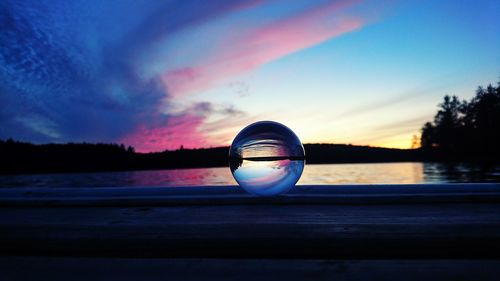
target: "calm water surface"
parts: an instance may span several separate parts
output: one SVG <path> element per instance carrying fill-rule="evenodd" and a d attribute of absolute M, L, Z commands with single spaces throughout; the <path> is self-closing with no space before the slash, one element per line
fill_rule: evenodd
<path fill-rule="evenodd" d="M 306 165 L 302 176 L 298 183 L 303 185 L 312 184 L 399 184 L 463 182 L 500 182 L 500 166 L 489 167 L 461 164 L 425 163 L 414 162 L 410 163 L 380 163 L 358 164 L 336 164 Z M 50 174 L 20 175 L 8 175 L 0 176 L 0 187 L 102 187 L 125 186 L 180 186 L 203 185 L 236 185 L 228 166 L 223 168 L 208 168 L 120 172 Z"/>

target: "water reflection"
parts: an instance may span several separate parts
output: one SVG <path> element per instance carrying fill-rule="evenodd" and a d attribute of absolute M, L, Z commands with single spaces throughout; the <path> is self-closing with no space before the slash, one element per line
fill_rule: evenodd
<path fill-rule="evenodd" d="M 21 175 L 4 175 L 0 176 L 0 187 L 21 187 L 25 186 L 36 187 L 98 187 L 141 186 L 182 186 L 205 185 L 232 185 L 236 184 L 228 168 L 224 167 L 212 168 L 188 169 L 166 170 L 133 171 L 119 172 L 81 173 L 47 174 Z"/>
<path fill-rule="evenodd" d="M 500 166 L 498 165 L 477 164 L 467 163 L 424 163 L 424 180 L 428 182 L 500 182 Z"/>
<path fill-rule="evenodd" d="M 306 165 L 298 184 L 392 184 L 431 183 L 460 182 L 500 182 L 500 165 L 492 166 L 465 164 L 425 163 L 414 162 L 416 163 L 383 163 Z M 211 168 L 167 170 L 117 172 L 97 173 L 14 175 L 0 175 L 0 187 L 85 187 L 140 186 L 181 186 L 204 185 L 236 185 L 229 168 L 222 167 L 220 168 Z"/>
<path fill-rule="evenodd" d="M 357 163 L 355 164 L 337 164 L 315 165 L 306 165 L 303 175 L 297 184 L 401 184 L 424 183 L 424 163 Z"/>

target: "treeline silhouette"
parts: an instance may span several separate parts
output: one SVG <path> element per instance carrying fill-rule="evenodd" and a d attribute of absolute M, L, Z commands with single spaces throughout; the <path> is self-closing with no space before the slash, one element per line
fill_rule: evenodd
<path fill-rule="evenodd" d="M 222 147 L 199 149 L 180 149 L 173 151 L 167 151 L 151 153 L 136 153 L 132 147 L 127 147 L 123 145 L 111 144 L 70 143 L 66 144 L 48 144 L 38 145 L 10 140 L 0 142 L 0 174 L 31 173 L 76 172 L 160 169 L 202 167 L 221 167 L 228 166 L 228 157 L 229 147 Z M 363 146 L 332 144 L 305 144 L 307 163 L 341 163 L 374 162 L 413 161 L 421 160 L 417 150 L 410 150 L 392 149 Z"/>
<path fill-rule="evenodd" d="M 475 96 L 468 101 L 466 100 L 460 101 L 458 97 L 446 95 L 435 116 L 433 122 L 428 122 L 424 124 L 420 140 L 422 152 L 428 158 L 443 160 L 474 160 L 499 162 L 500 156 L 500 80 L 495 88 L 491 84 L 485 88 L 480 86 L 476 92 Z"/>

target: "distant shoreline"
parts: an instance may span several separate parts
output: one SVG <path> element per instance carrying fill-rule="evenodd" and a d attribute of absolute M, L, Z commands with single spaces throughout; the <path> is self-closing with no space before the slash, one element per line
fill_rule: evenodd
<path fill-rule="evenodd" d="M 94 144 L 84 143 L 50 144 L 37 145 L 29 143 L 8 140 L 10 141 L 0 141 L 0 174 L 63 173 L 129 171 L 220 167 L 227 167 L 229 147 L 222 147 L 195 149 L 182 149 L 151 153 L 136 153 L 133 148 L 115 144 Z M 305 144 L 306 158 L 306 164 L 390 163 L 401 162 L 438 162 L 459 161 L 487 163 L 494 162 L 498 163 L 498 159 L 488 159 L 488 157 L 464 157 L 460 159 L 441 154 L 437 151 L 428 151 L 420 149 L 397 149 L 339 144 Z"/>

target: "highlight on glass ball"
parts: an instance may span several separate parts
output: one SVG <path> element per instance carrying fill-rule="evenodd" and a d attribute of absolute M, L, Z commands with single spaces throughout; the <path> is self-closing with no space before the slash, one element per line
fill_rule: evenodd
<path fill-rule="evenodd" d="M 229 156 L 230 168 L 233 176 L 239 185 L 249 193 L 261 196 L 271 196 L 286 193 L 295 186 L 303 171 L 305 163 L 305 152 L 302 143 L 292 130 L 282 124 L 271 121 L 260 121 L 252 124 L 246 127 L 235 137 L 230 148 Z"/>

